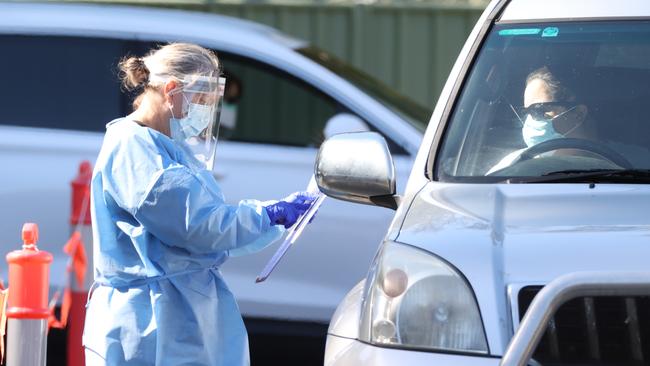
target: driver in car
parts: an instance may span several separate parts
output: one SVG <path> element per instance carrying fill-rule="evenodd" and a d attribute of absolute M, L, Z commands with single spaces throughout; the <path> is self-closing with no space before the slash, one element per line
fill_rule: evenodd
<path fill-rule="evenodd" d="M 523 139 L 528 148 L 546 141 L 566 137 L 594 140 L 593 129 L 586 128 L 588 124 L 586 120 L 588 109 L 585 105 L 577 103 L 574 93 L 562 84 L 548 68 L 544 66 L 534 71 L 527 76 L 524 94 L 524 106 L 514 113 L 522 124 L 522 133 Z M 507 155 L 486 173 L 490 174 L 510 166 L 517 159 L 526 148 L 514 151 Z"/>

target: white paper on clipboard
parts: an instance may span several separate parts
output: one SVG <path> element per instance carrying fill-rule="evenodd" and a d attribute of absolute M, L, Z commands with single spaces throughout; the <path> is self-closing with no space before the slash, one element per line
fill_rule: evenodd
<path fill-rule="evenodd" d="M 256 283 L 264 282 L 268 277 L 288 250 L 296 241 L 300 236 L 307 225 L 313 217 L 324 200 L 326 196 L 318 190 L 314 177 L 312 176 L 306 191 L 313 193 L 317 193 L 317 198 L 312 203 L 309 209 L 297 220 L 296 224 L 289 229 L 288 233 L 283 242 L 257 277 L 256 279 Z"/>

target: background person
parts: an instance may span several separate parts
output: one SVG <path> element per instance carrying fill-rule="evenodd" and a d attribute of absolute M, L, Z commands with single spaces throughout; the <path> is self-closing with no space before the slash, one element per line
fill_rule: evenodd
<path fill-rule="evenodd" d="M 222 107 L 220 114 L 221 136 L 231 137 L 233 135 L 237 125 L 238 106 L 243 92 L 243 86 L 241 80 L 233 74 L 227 74 L 228 83 L 225 88 Z"/>
<path fill-rule="evenodd" d="M 247 335 L 234 298 L 217 269 L 229 256 L 245 254 L 263 248 L 281 236 L 284 227 L 292 226 L 300 214 L 308 208 L 314 197 L 298 192 L 278 202 L 241 201 L 236 207 L 228 205 L 209 168 L 213 165 L 218 125 L 216 119 L 223 92 L 223 81 L 220 77 L 221 66 L 215 55 L 202 47 L 190 44 L 171 44 L 152 51 L 144 58 L 131 57 L 120 62 L 124 87 L 143 89 L 137 108 L 132 114 L 109 123 L 92 179 L 92 215 L 94 234 L 94 271 L 96 283 L 88 305 L 83 341 L 88 365 L 244 365 L 249 363 Z"/>

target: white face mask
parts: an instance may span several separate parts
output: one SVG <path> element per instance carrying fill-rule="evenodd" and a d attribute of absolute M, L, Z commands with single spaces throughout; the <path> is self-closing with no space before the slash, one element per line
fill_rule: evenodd
<path fill-rule="evenodd" d="M 213 112 L 214 108 L 211 106 L 191 103 L 189 104 L 188 113 L 184 120 L 183 129 L 187 136 L 198 136 L 207 128 L 209 124 L 213 122 Z"/>
<path fill-rule="evenodd" d="M 536 120 L 529 114 L 524 122 L 522 133 L 524 141 L 528 147 L 530 147 L 546 141 L 564 137 L 555 130 L 553 126 L 552 119 L 548 119 Z"/>
<path fill-rule="evenodd" d="M 564 137 L 574 131 L 582 122 L 578 124 L 564 134 L 561 134 L 556 131 L 553 125 L 553 121 L 557 118 L 575 109 L 577 107 L 573 107 L 551 118 L 537 119 L 533 118 L 529 113 L 523 123 L 522 133 L 524 141 L 528 147 L 536 145 L 543 142 Z"/>
<path fill-rule="evenodd" d="M 188 137 L 198 136 L 212 123 L 214 119 L 213 115 L 214 109 L 212 106 L 192 103 L 189 103 L 187 115 L 182 118 L 176 118 L 172 116 L 170 119 L 170 128 L 172 140 L 173 139 L 183 143 Z"/>

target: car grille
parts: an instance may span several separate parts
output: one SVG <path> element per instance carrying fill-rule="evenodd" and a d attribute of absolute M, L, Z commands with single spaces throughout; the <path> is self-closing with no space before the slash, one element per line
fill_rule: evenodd
<path fill-rule="evenodd" d="M 544 366 L 551 365 L 650 365 L 650 297 L 615 297 L 586 297 L 574 299 L 562 305 L 549 323 L 543 337 L 534 353 L 533 358 Z M 519 312 L 521 319 L 537 293 L 541 290 L 541 286 L 529 286 L 520 290 L 518 297 Z"/>

